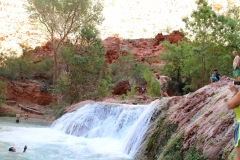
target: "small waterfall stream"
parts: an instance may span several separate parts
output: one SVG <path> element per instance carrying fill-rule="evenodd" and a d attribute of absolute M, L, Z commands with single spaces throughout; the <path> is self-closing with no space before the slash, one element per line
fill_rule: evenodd
<path fill-rule="evenodd" d="M 119 141 L 122 146 L 122 151 L 128 154 L 133 157 L 140 145 L 142 140 L 142 138 L 146 131 L 152 114 L 154 110 L 159 104 L 159 100 L 157 100 L 147 105 L 137 105 L 115 104 L 97 103 L 87 104 L 75 111 L 64 115 L 58 119 L 52 124 L 52 128 L 56 130 L 62 131 L 68 134 L 80 137 L 89 138 L 106 138 L 115 140 Z"/>

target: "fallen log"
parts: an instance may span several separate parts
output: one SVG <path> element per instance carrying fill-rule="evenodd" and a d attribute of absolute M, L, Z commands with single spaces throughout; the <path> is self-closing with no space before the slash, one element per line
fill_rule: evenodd
<path fill-rule="evenodd" d="M 20 104 L 18 104 L 18 108 L 19 107 L 23 110 L 34 114 L 43 115 L 40 111 L 35 110 L 24 106 Z"/>

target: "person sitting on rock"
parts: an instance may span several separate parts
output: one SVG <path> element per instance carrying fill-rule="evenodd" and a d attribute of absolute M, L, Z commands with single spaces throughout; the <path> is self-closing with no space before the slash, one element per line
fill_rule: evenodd
<path fill-rule="evenodd" d="M 14 152 L 16 152 L 16 149 L 14 147 L 10 147 L 9 150 L 9 151 Z M 24 148 L 23 153 L 26 152 L 27 149 L 27 145 L 25 145 Z"/>
<path fill-rule="evenodd" d="M 214 69 L 213 72 L 212 76 L 210 77 L 211 83 L 216 82 L 220 80 L 220 74 L 217 69 Z"/>

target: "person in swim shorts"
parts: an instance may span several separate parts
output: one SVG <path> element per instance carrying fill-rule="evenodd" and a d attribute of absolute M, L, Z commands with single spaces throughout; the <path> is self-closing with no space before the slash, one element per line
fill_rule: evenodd
<path fill-rule="evenodd" d="M 20 114 L 16 114 L 16 123 L 19 123 L 20 119 Z"/>
<path fill-rule="evenodd" d="M 159 74 L 156 74 L 156 78 L 158 82 L 159 82 L 161 86 L 160 91 L 161 96 L 162 98 L 165 94 L 166 97 L 169 97 L 166 91 L 167 87 L 167 81 L 164 79 L 167 78 L 171 80 L 171 78 L 167 76 L 159 76 Z"/>
<path fill-rule="evenodd" d="M 236 153 L 234 160 L 240 160 L 240 142 L 239 144 L 240 136 L 240 125 L 239 127 L 240 123 L 240 93 L 238 89 L 239 87 L 240 89 L 240 86 L 233 85 L 228 88 L 232 91 L 235 96 L 230 100 L 229 101 L 227 105 L 228 109 L 233 109 L 234 112 L 236 116 L 237 124 L 235 125 L 234 134 L 234 145 Z"/>
<path fill-rule="evenodd" d="M 232 53 L 235 58 L 234 57 L 233 64 L 233 75 L 236 80 L 236 81 L 240 81 L 240 57 L 238 55 L 237 51 L 233 51 Z"/>

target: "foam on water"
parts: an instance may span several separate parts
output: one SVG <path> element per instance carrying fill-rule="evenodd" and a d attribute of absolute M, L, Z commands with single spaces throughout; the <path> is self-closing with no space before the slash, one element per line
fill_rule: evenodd
<path fill-rule="evenodd" d="M 33 122 L 31 119 L 28 121 L 21 120 L 19 124 L 16 124 L 14 118 L 0 118 L 0 160 L 12 159 L 31 160 L 35 159 L 62 160 L 132 160 L 134 155 L 138 148 L 142 140 L 142 137 L 146 131 L 152 112 L 159 102 L 154 102 L 148 105 L 131 105 L 109 104 L 96 103 L 92 104 L 88 104 L 74 112 L 70 113 L 64 115 L 53 123 L 52 127 L 48 124 Z M 7 151 L 12 145 L 21 153 L 14 153 Z M 28 147 L 27 152 L 22 155 L 23 148 L 26 144 Z"/>

